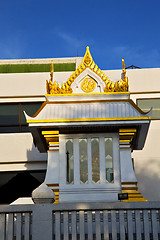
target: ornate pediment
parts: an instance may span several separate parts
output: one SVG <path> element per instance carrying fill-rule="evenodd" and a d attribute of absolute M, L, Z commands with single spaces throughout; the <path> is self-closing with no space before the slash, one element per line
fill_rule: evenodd
<path fill-rule="evenodd" d="M 124 59 L 122 59 L 122 79 L 116 82 L 111 81 L 107 75 L 100 69 L 98 67 L 96 63 L 94 62 L 88 47 L 87 46 L 86 51 L 83 60 L 76 70 L 75 70 L 65 83 L 61 84 L 55 81 L 53 83 L 53 60 L 51 63 L 51 71 L 50 76 L 51 76 L 50 80 L 46 82 L 47 92 L 49 94 L 72 94 L 73 90 L 72 85 L 75 81 L 86 69 L 90 69 L 103 83 L 104 86 L 101 92 L 128 92 L 128 78 L 126 75 L 126 71 L 125 66 Z M 83 77 L 81 83 L 80 82 L 81 90 L 85 93 L 89 93 L 93 92 L 96 87 L 97 83 L 95 78 L 89 75 L 85 75 L 87 76 Z"/>

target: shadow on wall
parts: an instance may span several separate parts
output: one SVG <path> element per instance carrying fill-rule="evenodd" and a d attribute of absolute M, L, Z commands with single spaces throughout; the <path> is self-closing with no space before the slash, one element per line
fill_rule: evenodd
<path fill-rule="evenodd" d="M 14 201 L 20 197 L 31 197 L 31 195 L 32 191 L 36 188 L 44 181 L 46 169 L 46 163 L 47 155 L 45 154 L 40 154 L 36 148 L 32 144 L 32 149 L 26 150 L 27 152 L 27 161 L 24 165 L 23 170 L 18 170 L 7 172 L 0 173 L 0 176 L 3 175 L 4 183 L 0 188 L 0 204 L 9 204 Z M 18 164 L 17 162 L 17 166 L 18 168 Z"/>
<path fill-rule="evenodd" d="M 32 176 L 29 172 L 25 171 L 25 172 L 16 173 L 18 174 L 10 180 L 4 185 L 0 188 L 0 204 L 9 204 L 17 199 L 17 198 L 22 197 L 31 197 L 31 193 L 34 189 L 40 185 L 40 183 L 36 178 Z"/>
<path fill-rule="evenodd" d="M 48 155 L 47 153 L 40 153 L 37 148 L 38 147 L 35 147 L 34 143 L 32 143 L 32 147 L 31 149 L 27 149 L 27 160 L 30 161 L 47 161 Z"/>
<path fill-rule="evenodd" d="M 136 157 L 135 171 L 138 182 L 138 184 L 139 190 L 146 200 L 151 201 L 160 201 L 160 163 L 159 159 L 137 159 Z"/>

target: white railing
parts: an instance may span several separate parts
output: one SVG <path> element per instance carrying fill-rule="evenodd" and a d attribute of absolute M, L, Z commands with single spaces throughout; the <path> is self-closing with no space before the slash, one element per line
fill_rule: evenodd
<path fill-rule="evenodd" d="M 0 206 L 0 240 L 68 240 L 72 239 L 83 240 L 97 239 L 112 240 L 156 240 L 160 239 L 160 202 L 150 202 L 128 203 L 120 202 L 118 203 L 79 203 L 71 204 L 67 203 L 61 204 L 50 204 L 22 205 Z"/>

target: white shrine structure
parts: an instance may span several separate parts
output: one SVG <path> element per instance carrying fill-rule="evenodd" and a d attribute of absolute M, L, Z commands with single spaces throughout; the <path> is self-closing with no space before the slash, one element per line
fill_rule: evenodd
<path fill-rule="evenodd" d="M 134 170 L 131 155 L 132 150 L 141 150 L 144 145 L 151 119 L 151 111 L 144 113 L 130 98 L 129 86 L 125 68 L 124 59 L 122 59 L 122 74 L 119 81 L 114 82 L 109 79 L 102 70 L 100 70 L 93 60 L 88 47 L 82 62 L 78 67 L 65 82 L 60 81 L 58 82 L 54 81 L 54 70 L 53 61 L 51 64 L 51 77 L 47 84 L 47 89 L 46 100 L 36 114 L 31 117 L 26 114 L 26 118 L 33 136 L 35 145 L 41 153 L 48 151 L 48 160 L 47 171 L 44 183 L 55 192 L 56 198 L 55 203 L 62 202 L 91 202 L 118 201 L 118 193 L 128 193 L 128 199 L 123 201 L 146 201 L 138 190 L 137 185 L 137 181 Z"/>

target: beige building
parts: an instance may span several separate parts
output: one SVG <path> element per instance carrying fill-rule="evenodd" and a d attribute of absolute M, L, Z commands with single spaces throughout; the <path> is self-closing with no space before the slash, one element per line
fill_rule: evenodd
<path fill-rule="evenodd" d="M 0 185 L 1 189 L 6 195 L 10 202 L 21 196 L 28 196 L 31 191 L 44 181 L 47 164 L 47 153 L 40 153 L 34 143 L 24 115 L 24 111 L 31 116 L 35 114 L 45 100 L 46 90 L 46 82 L 50 77 L 50 70 L 51 60 L 53 60 L 54 72 L 53 77 L 55 81 L 63 83 L 69 78 L 81 62 L 83 58 L 72 58 L 54 59 L 11 60 L 0 60 L 0 79 L 1 83 L 0 94 L 0 146 L 1 150 L 0 159 Z M 135 150 L 132 154 L 135 172 L 137 177 L 139 190 L 146 199 L 156 201 L 160 200 L 159 187 L 159 160 L 160 162 L 158 137 L 160 132 L 159 110 L 160 102 L 160 85 L 159 81 L 160 73 L 160 69 L 127 69 L 127 74 L 129 81 L 129 85 L 130 97 L 142 110 L 148 112 L 152 106 L 152 119 L 145 145 L 143 150 Z M 102 70 L 114 83 L 121 78 L 122 70 Z M 5 196 L 0 203 L 7 203 Z M 14 187 L 16 183 L 16 188 Z"/>

